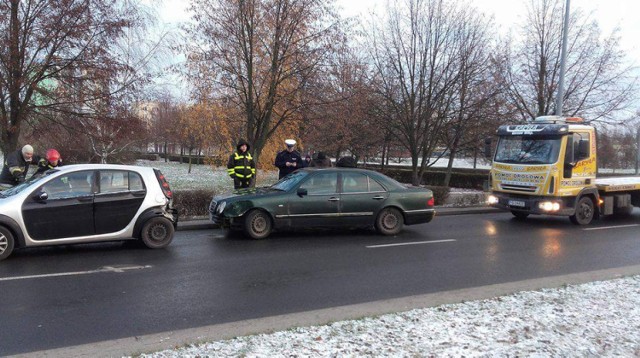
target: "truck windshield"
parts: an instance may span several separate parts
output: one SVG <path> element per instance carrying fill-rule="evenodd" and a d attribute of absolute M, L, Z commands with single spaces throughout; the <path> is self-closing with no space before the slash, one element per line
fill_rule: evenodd
<path fill-rule="evenodd" d="M 544 138 L 539 138 L 528 136 L 510 136 L 508 137 L 501 137 L 498 143 L 494 160 L 497 162 L 520 164 L 551 164 L 557 162 L 561 143 L 561 137 L 553 138 L 546 137 Z"/>

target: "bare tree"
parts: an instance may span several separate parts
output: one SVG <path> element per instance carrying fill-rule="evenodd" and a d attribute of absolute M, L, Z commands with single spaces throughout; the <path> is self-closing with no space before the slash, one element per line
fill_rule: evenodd
<path fill-rule="evenodd" d="M 36 0 L 0 0 L 0 91 L 0 126 L 1 148 L 4 153 L 17 147 L 20 134 L 26 121 L 32 125 L 43 119 L 64 120 L 73 116 L 82 117 L 96 114 L 89 111 L 111 101 L 106 95 L 122 95 L 121 91 L 139 80 L 138 72 L 140 63 L 133 63 L 132 52 L 123 53 L 123 39 L 132 34 L 133 29 L 144 28 L 145 18 L 137 1 L 123 0 L 104 0 L 86 1 L 82 0 L 60 1 Z"/>
<path fill-rule="evenodd" d="M 337 22 L 331 10 L 332 0 L 193 0 L 191 8 L 196 23 L 188 29 L 189 36 L 198 42 L 199 48 L 188 48 L 190 60 L 204 62 L 218 85 L 216 96 L 223 97 L 243 110 L 247 138 L 252 144 L 252 150 L 257 161 L 268 140 L 284 122 L 296 117 L 300 118 L 302 109 L 308 105 L 308 99 L 303 96 L 305 87 L 312 77 L 316 76 L 330 48 L 331 38 L 337 30 Z"/>
<path fill-rule="evenodd" d="M 306 111 L 307 118 L 304 122 L 304 138 L 308 148 L 329 153 L 335 153 L 336 158 L 344 151 L 348 151 L 357 158 L 374 155 L 381 150 L 384 135 L 373 119 L 372 113 L 375 109 L 375 99 L 368 82 L 368 77 L 370 69 L 362 53 L 358 52 L 357 48 L 350 46 L 345 38 L 343 43 L 337 45 L 337 50 L 331 57 L 325 67 L 324 75 L 313 80 L 308 96 L 316 99 L 317 105 Z"/>
<path fill-rule="evenodd" d="M 573 10 L 570 17 L 568 37 L 567 62 L 563 103 L 564 114 L 569 116 L 580 115 L 592 120 L 606 120 L 616 116 L 629 108 L 636 90 L 637 80 L 630 65 L 626 65 L 624 55 L 619 46 L 619 37 L 616 29 L 609 36 L 602 38 L 597 22 L 577 10 Z M 560 56 L 564 0 L 529 0 L 528 14 L 520 30 L 522 41 L 517 42 L 509 41 L 501 61 L 503 80 L 512 102 L 517 106 L 520 121 L 555 113 L 554 103 L 559 80 Z"/>
<path fill-rule="evenodd" d="M 461 74 L 459 62 L 460 50 L 464 48 L 460 45 L 461 21 L 457 21 L 461 16 L 460 7 L 453 3 L 442 0 L 397 0 L 388 5 L 386 18 L 375 20 L 371 25 L 373 29 L 370 40 L 375 68 L 375 74 L 381 100 L 381 123 L 385 124 L 408 152 L 412 161 L 412 184 L 418 185 L 427 167 L 433 164 L 430 160 L 431 153 L 444 144 L 442 140 L 442 133 L 447 128 L 455 102 Z"/>

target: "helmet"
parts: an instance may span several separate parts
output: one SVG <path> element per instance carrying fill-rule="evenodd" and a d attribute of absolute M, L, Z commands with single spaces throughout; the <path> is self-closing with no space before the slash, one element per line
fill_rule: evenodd
<path fill-rule="evenodd" d="M 52 162 L 60 159 L 60 155 L 58 151 L 54 149 L 48 149 L 46 152 L 46 159 L 50 162 Z"/>

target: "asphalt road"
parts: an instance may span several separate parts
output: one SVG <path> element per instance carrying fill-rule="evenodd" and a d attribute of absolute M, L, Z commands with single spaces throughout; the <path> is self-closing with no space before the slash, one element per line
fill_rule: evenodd
<path fill-rule="evenodd" d="M 514 220 L 509 213 L 500 213 L 436 217 L 432 223 L 408 227 L 397 237 L 381 237 L 370 231 L 344 233 L 333 231 L 310 231 L 277 234 L 268 240 L 250 241 L 238 235 L 226 236 L 219 230 L 179 231 L 171 246 L 164 250 L 149 250 L 122 243 L 95 244 L 21 250 L 0 264 L 0 356 L 23 353 L 244 320 L 417 295 L 589 271 L 640 265 L 639 227 L 640 212 L 636 211 L 632 217 L 602 220 L 589 227 L 573 226 L 566 218 L 532 217 L 525 221 Z"/>

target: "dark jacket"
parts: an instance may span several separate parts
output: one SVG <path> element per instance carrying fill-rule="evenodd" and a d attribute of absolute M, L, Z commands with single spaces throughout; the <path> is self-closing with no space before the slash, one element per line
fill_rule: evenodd
<path fill-rule="evenodd" d="M 58 164 L 54 166 L 54 165 L 47 161 L 46 160 L 38 162 L 38 167 L 37 171 L 33 174 L 34 178 L 41 175 L 48 170 L 63 166 L 62 159 L 58 159 Z"/>
<path fill-rule="evenodd" d="M 332 163 L 329 157 L 328 159 L 324 153 L 325 152 L 318 152 L 317 158 L 312 160 L 309 166 L 312 167 L 323 168 L 332 167 Z"/>
<path fill-rule="evenodd" d="M 357 163 L 354 157 L 341 157 L 336 163 L 336 167 L 350 167 L 355 168 L 357 167 Z"/>
<path fill-rule="evenodd" d="M 304 168 L 303 160 L 299 152 L 294 150 L 291 152 L 284 150 L 277 154 L 274 165 L 279 168 L 279 178 L 282 178 L 292 172 L 300 168 Z M 297 164 L 294 166 L 286 166 L 286 162 L 293 163 Z"/>
<path fill-rule="evenodd" d="M 227 165 L 228 173 L 232 178 L 241 180 L 242 181 L 247 181 L 251 180 L 254 175 L 256 171 L 255 167 L 255 163 L 249 151 L 251 146 L 245 140 L 240 140 L 237 145 L 237 149 L 234 153 L 230 155 Z M 240 147 L 243 145 L 247 145 L 247 151 L 243 153 L 241 152 Z"/>
<path fill-rule="evenodd" d="M 11 153 L 7 156 L 1 173 L 0 174 L 0 183 L 12 185 L 16 185 L 25 181 L 28 170 L 31 164 L 37 165 L 41 160 L 40 156 L 33 155 L 31 162 L 25 162 L 21 149 L 16 151 Z"/>

